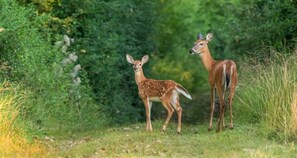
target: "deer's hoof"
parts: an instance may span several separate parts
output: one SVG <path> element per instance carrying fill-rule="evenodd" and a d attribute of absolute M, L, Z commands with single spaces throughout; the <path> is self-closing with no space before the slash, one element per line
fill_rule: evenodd
<path fill-rule="evenodd" d="M 208 128 L 208 131 L 212 131 L 212 128 Z"/>

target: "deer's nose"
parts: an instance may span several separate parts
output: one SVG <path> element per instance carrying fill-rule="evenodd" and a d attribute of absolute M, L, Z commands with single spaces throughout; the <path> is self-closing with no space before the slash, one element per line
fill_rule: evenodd
<path fill-rule="evenodd" d="M 189 52 L 190 54 L 194 54 L 195 53 L 191 48 Z"/>
<path fill-rule="evenodd" d="M 136 70 L 137 70 L 137 68 L 134 64 L 133 69 Z"/>

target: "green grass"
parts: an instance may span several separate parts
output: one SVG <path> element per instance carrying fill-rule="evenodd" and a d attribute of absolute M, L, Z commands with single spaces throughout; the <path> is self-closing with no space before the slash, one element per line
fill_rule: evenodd
<path fill-rule="evenodd" d="M 179 135 L 175 132 L 176 124 L 170 123 L 167 130 L 163 135 L 160 131 L 163 122 L 155 121 L 153 124 L 154 131 L 150 133 L 145 131 L 145 123 L 113 128 L 75 133 L 62 134 L 53 134 L 49 136 L 51 141 L 48 141 L 48 145 L 51 146 L 49 156 L 52 157 L 113 157 L 293 157 L 297 155 L 296 145 L 292 143 L 285 145 L 269 140 L 257 135 L 257 127 L 253 125 L 241 126 L 236 126 L 234 130 L 227 129 L 220 133 L 214 131 L 208 132 L 206 124 L 200 125 L 184 125 L 182 131 L 181 135 Z"/>

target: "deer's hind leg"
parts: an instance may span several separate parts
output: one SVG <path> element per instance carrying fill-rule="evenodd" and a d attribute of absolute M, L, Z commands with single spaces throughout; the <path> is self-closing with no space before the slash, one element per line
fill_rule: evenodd
<path fill-rule="evenodd" d="M 177 112 L 178 118 L 178 122 L 177 133 L 180 134 L 181 130 L 181 126 L 182 122 L 181 124 L 182 120 L 181 122 L 182 118 L 182 107 L 180 105 L 178 92 L 177 91 L 173 91 L 173 94 L 171 98 L 171 104 Z"/>
<path fill-rule="evenodd" d="M 165 122 L 162 128 L 162 132 L 163 132 L 165 131 L 170 120 L 174 111 L 174 110 L 170 104 L 170 100 L 166 97 L 164 98 L 162 98 L 161 101 L 162 105 L 166 108 L 167 112 L 167 117 Z"/>

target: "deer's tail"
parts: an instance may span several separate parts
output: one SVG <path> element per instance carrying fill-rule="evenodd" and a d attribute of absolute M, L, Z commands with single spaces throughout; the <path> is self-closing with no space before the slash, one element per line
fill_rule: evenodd
<path fill-rule="evenodd" d="M 192 100 L 192 98 L 188 91 L 182 86 L 179 84 L 176 85 L 176 89 L 179 93 L 183 94 L 183 95 L 191 100 Z"/>

